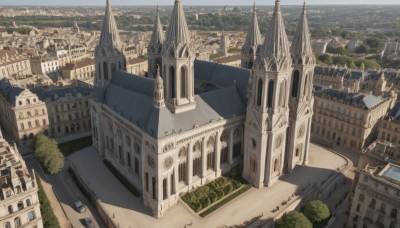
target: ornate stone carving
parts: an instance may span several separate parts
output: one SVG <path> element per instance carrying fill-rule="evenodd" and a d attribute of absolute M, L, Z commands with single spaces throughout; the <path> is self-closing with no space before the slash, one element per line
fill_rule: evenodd
<path fill-rule="evenodd" d="M 164 158 L 164 169 L 166 169 L 166 170 L 170 168 L 172 166 L 173 162 L 173 158 L 169 156 L 169 158 L 168 156 L 165 160 Z"/>
<path fill-rule="evenodd" d="M 164 146 L 163 152 L 166 152 L 172 150 L 174 146 L 174 145 L 172 142 L 167 144 Z"/>
<path fill-rule="evenodd" d="M 305 132 L 305 127 L 303 123 L 298 130 L 297 134 L 297 138 L 299 139 L 303 137 Z"/>
<path fill-rule="evenodd" d="M 275 149 L 277 149 L 281 147 L 282 143 L 282 135 L 280 135 L 276 137 L 275 141 L 274 145 L 275 143 Z"/>
<path fill-rule="evenodd" d="M 150 156 L 148 156 L 148 164 L 151 168 L 155 168 L 155 163 L 154 159 Z"/>

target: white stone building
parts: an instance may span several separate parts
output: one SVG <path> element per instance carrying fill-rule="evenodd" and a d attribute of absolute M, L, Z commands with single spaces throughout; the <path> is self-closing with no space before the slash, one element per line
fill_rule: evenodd
<path fill-rule="evenodd" d="M 291 48 L 288 41 L 280 8 L 280 1 L 277 0 L 270 26 L 263 44 L 251 70 L 197 60 L 184 13 L 181 0 L 176 0 L 164 40 L 158 15 L 149 49 L 149 78 L 142 77 L 124 72 L 125 65 L 117 27 L 108 0 L 99 44 L 96 49 L 96 70 L 94 99 L 91 103 L 91 111 L 93 127 L 93 144 L 101 156 L 110 162 L 131 182 L 142 192 L 145 205 L 151 209 L 156 217 L 160 217 L 171 207 L 177 203 L 180 194 L 201 186 L 238 166 L 243 168 L 243 177 L 256 187 L 270 186 L 280 177 L 291 170 L 298 164 L 307 164 L 310 131 L 313 102 L 312 86 L 315 58 L 312 51 L 306 16 L 305 5 Z"/>

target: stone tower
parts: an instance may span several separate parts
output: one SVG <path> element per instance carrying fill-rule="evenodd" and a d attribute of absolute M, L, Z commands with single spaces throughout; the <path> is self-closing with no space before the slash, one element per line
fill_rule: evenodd
<path fill-rule="evenodd" d="M 220 56 L 223 57 L 229 56 L 228 55 L 228 51 L 230 44 L 229 35 L 225 34 L 224 30 L 223 32 L 222 30 L 222 34 L 220 38 Z"/>
<path fill-rule="evenodd" d="M 196 104 L 194 98 L 194 67 L 195 53 L 191 42 L 190 33 L 186 21 L 181 0 L 175 0 L 174 6 L 170 22 L 167 30 L 166 37 L 162 50 L 162 74 L 165 85 L 165 94 L 166 106 L 174 113 L 178 113 L 193 109 L 194 109 Z"/>
<path fill-rule="evenodd" d="M 159 12 L 160 14 L 160 12 L 157 6 L 157 13 L 156 17 L 153 31 L 148 47 L 148 77 L 152 78 L 156 78 L 157 69 L 162 66 L 161 59 L 163 42 L 165 41 L 165 37 L 162 24 L 161 24 Z"/>
<path fill-rule="evenodd" d="M 284 169 L 286 145 L 286 135 L 288 126 L 289 110 L 289 86 L 291 82 L 291 75 L 293 70 L 290 52 L 290 48 L 280 8 L 280 1 L 276 0 L 274 12 L 265 39 L 260 55 L 256 60 L 252 71 L 251 80 L 251 94 L 248 101 L 245 128 L 244 151 L 244 162 L 243 177 L 256 187 L 271 186 L 283 173 Z"/>
<path fill-rule="evenodd" d="M 287 172 L 291 172 L 297 164 L 307 164 L 312 116 L 313 112 L 313 104 L 314 100 L 312 94 L 313 78 L 315 63 L 315 56 L 312 49 L 309 32 L 306 11 L 306 6 L 304 2 L 303 11 L 295 33 L 291 49 L 292 60 L 294 69 L 293 70 L 290 91 L 289 101 L 290 113 L 289 117 L 290 121 L 287 137 L 288 143 L 286 154 L 287 157 L 285 167 Z"/>
<path fill-rule="evenodd" d="M 95 86 L 103 87 L 107 85 L 110 81 L 112 77 L 112 73 L 121 70 L 125 70 L 125 62 L 124 57 L 122 53 L 123 47 L 120 38 L 118 30 L 112 11 L 109 0 L 107 0 L 106 4 L 106 8 L 105 15 L 100 36 L 100 41 L 95 51 L 96 71 Z"/>
<path fill-rule="evenodd" d="M 252 69 L 257 55 L 260 51 L 261 46 L 262 42 L 259 28 L 256 10 L 255 6 L 254 4 L 252 18 L 249 27 L 246 39 L 241 51 L 242 56 L 241 61 L 241 67 L 244 68 L 248 69 Z"/>
<path fill-rule="evenodd" d="M 164 83 L 161 77 L 160 72 L 158 67 L 154 83 L 154 90 L 153 101 L 153 105 L 157 108 L 163 107 L 165 106 L 164 97 Z"/>

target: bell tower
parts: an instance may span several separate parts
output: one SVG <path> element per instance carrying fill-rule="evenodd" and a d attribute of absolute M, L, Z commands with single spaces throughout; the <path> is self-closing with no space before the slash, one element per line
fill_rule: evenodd
<path fill-rule="evenodd" d="M 157 7 L 157 15 L 155 21 L 153 32 L 148 46 L 148 77 L 152 78 L 156 78 L 157 71 L 158 67 L 162 66 L 161 58 L 162 50 L 162 46 L 165 40 L 165 37 L 162 25 L 160 19 L 160 12 L 158 6 Z"/>
<path fill-rule="evenodd" d="M 241 67 L 244 68 L 248 69 L 252 69 L 257 55 L 259 54 L 261 50 L 261 46 L 262 42 L 259 28 L 255 4 L 254 5 L 253 10 L 253 14 L 251 20 L 251 24 L 250 22 L 249 28 L 246 39 L 241 51 L 242 56 L 241 61 Z"/>

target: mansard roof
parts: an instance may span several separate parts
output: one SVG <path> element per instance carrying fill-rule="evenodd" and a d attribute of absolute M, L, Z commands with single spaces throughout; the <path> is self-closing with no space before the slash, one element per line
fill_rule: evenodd
<path fill-rule="evenodd" d="M 385 101 L 386 99 L 372 95 L 368 95 L 360 93 L 356 93 L 348 92 L 343 90 L 339 90 L 328 88 L 320 88 L 314 92 L 314 96 L 319 97 L 326 99 L 333 99 L 339 102 L 342 102 L 348 105 L 357 106 L 361 108 L 366 110 L 370 110 L 374 108 L 378 105 Z"/>
<path fill-rule="evenodd" d="M 0 80 L 0 92 L 2 95 L 10 105 L 15 106 L 16 106 L 17 97 L 25 90 L 22 88 L 11 85 L 11 84 L 8 79 L 4 78 Z"/>
<path fill-rule="evenodd" d="M 155 138 L 161 138 L 175 133 L 188 131 L 196 127 L 205 125 L 215 121 L 245 115 L 246 111 L 246 102 L 245 100 L 247 84 L 250 71 L 248 70 L 201 61 L 195 61 L 195 84 L 201 87 L 196 90 L 195 100 L 196 104 L 195 109 L 186 112 L 174 114 L 165 107 L 156 108 L 153 104 L 153 100 L 154 80 L 147 78 L 134 75 L 121 71 L 114 74 L 110 83 L 105 90 L 102 102 L 124 118 L 142 129 L 147 133 Z"/>
<path fill-rule="evenodd" d="M 69 94 L 74 97 L 77 97 L 79 93 L 82 97 L 89 96 L 92 90 L 91 88 L 85 86 L 79 85 L 76 86 L 66 87 L 57 88 L 39 87 L 37 87 L 32 89 L 31 91 L 37 95 L 41 101 L 49 101 L 53 102 L 65 97 Z"/>

